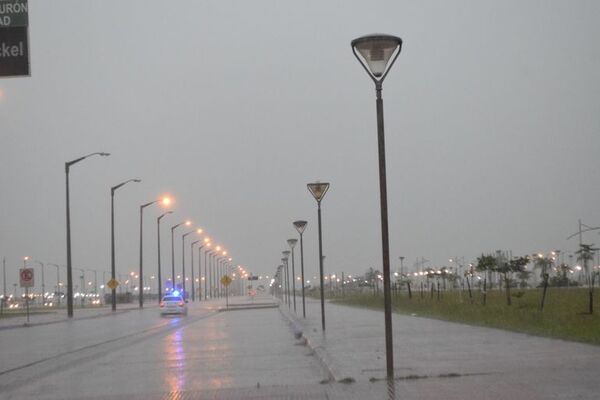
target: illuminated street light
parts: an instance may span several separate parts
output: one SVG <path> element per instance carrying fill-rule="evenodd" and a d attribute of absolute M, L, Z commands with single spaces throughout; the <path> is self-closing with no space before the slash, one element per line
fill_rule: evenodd
<path fill-rule="evenodd" d="M 114 197 L 116 190 L 127 184 L 131 182 L 140 183 L 142 179 L 130 179 L 112 187 L 111 188 L 111 279 L 114 280 L 116 276 L 115 255 L 115 243 L 114 220 Z M 116 288 L 112 290 L 112 297 L 111 301 L 112 311 L 116 311 Z"/>
<path fill-rule="evenodd" d="M 382 87 L 383 80 L 384 80 L 401 51 L 402 41 L 399 37 L 387 35 L 375 34 L 361 37 L 356 39 L 351 42 L 353 53 L 375 84 L 376 94 L 377 128 L 379 163 L 380 201 L 381 217 L 382 241 L 382 249 L 384 284 L 384 305 L 387 377 L 390 380 L 394 379 L 393 346 L 391 307 L 390 272 L 388 228 L 387 193 L 385 151 Z"/>
<path fill-rule="evenodd" d="M 174 250 L 174 230 L 181 225 L 190 226 L 192 221 L 186 220 L 171 227 L 171 242 L 172 274 L 172 289 L 174 289 L 176 285 L 175 278 L 175 269 Z"/>
<path fill-rule="evenodd" d="M 321 217 L 321 202 L 329 188 L 329 183 L 316 182 L 307 184 L 308 189 L 316 200 L 318 205 L 318 230 L 319 252 L 319 262 L 320 284 L 321 310 L 322 330 L 325 331 L 325 318 L 324 295 L 324 279 L 323 263 L 322 240 Z"/>
<path fill-rule="evenodd" d="M 161 254 L 160 231 L 160 222 L 162 218 L 169 214 L 173 214 L 173 211 L 167 211 L 159 216 L 157 219 L 157 239 L 158 243 L 157 250 L 158 255 L 157 260 L 158 261 L 157 266 L 158 271 L 157 275 L 158 281 L 158 303 L 162 302 L 162 285 L 161 262 Z M 169 200 L 169 204 L 172 202 Z"/>
<path fill-rule="evenodd" d="M 72 271 L 71 242 L 70 215 L 70 200 L 69 179 L 70 167 L 75 164 L 87 158 L 95 155 L 104 156 L 109 156 L 111 153 L 99 152 L 95 152 L 65 163 L 66 189 L 66 241 L 67 263 L 67 310 L 69 319 L 73 317 L 73 294 Z"/>
<path fill-rule="evenodd" d="M 171 198 L 168 196 L 163 196 L 162 198 L 140 205 L 140 227 L 139 236 L 140 240 L 139 249 L 139 274 L 140 279 L 139 283 L 139 287 L 143 287 L 142 276 L 143 278 L 143 214 L 144 208 L 157 203 L 164 207 L 168 207 L 172 202 Z M 143 295 L 144 297 L 143 290 L 139 292 L 139 308 L 143 308 Z M 159 300 L 160 302 L 160 295 Z"/>

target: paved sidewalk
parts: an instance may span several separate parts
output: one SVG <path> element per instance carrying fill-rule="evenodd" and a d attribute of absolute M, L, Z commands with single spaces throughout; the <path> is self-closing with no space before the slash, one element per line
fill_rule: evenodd
<path fill-rule="evenodd" d="M 26 315 L 6 317 L 0 318 L 0 330 L 7 329 L 50 324 L 64 322 L 69 320 L 66 309 L 62 308 L 61 309 L 47 310 L 50 312 L 44 313 L 37 313 L 33 312 L 30 314 L 29 323 L 27 323 Z M 77 320 L 82 319 L 95 318 L 107 315 L 111 315 L 112 311 L 110 305 L 109 306 L 82 308 L 75 308 L 73 319 Z M 120 304 L 117 305 L 117 313 L 130 311 L 139 308 L 137 301 L 136 303 Z M 145 303 L 143 308 L 155 308 L 159 306 L 154 301 L 151 303 Z"/>
<path fill-rule="evenodd" d="M 414 316 L 394 314 L 393 320 L 396 393 L 416 393 L 418 398 L 435 398 L 441 394 L 446 399 L 461 399 L 469 397 L 496 399 L 597 399 L 600 392 L 600 381 L 596 378 L 600 365 L 600 347 L 554 339 L 537 337 L 490 328 L 476 327 Z M 329 371 L 331 378 L 335 381 L 360 383 L 385 379 L 386 367 L 383 312 L 326 303 L 326 334 L 321 331 L 320 304 L 318 300 L 307 299 L 307 320 L 302 319 L 301 299 L 297 298 L 297 314 L 284 303 L 279 308 L 289 319 L 294 329 L 302 334 L 319 359 Z"/>

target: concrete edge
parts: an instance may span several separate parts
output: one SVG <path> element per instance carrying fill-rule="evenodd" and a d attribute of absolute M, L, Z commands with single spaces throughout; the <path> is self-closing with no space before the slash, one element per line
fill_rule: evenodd
<path fill-rule="evenodd" d="M 229 308 L 225 307 L 218 307 L 217 312 L 239 311 L 244 310 L 259 309 L 263 309 L 278 308 L 278 304 L 273 304 L 271 305 L 264 305 L 246 306 L 242 307 L 238 306 L 234 306 L 234 307 L 230 306 Z"/>
<path fill-rule="evenodd" d="M 320 344 L 318 339 L 312 338 L 306 334 L 306 330 L 303 323 L 290 313 L 285 310 L 280 305 L 278 308 L 281 314 L 287 319 L 290 326 L 296 337 L 304 340 L 307 347 L 311 350 L 322 367 L 327 372 L 329 380 L 336 382 L 346 381 L 354 378 L 347 378 L 342 375 L 340 369 L 335 364 L 332 357 L 324 346 Z"/>

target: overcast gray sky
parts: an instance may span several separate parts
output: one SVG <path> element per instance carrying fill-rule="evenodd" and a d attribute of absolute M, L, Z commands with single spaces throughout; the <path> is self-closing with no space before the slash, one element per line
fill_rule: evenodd
<path fill-rule="evenodd" d="M 505 249 L 517 254 L 554 250 L 574 251 L 576 242 L 564 239 L 576 230 L 578 217 L 589 225 L 600 226 L 600 45 L 600 1 L 286 1 L 30 0 L 30 29 L 31 77 L 0 79 L 0 181 L 3 195 L 0 210 L 0 256 L 6 257 L 10 284 L 24 255 L 47 262 L 66 264 L 64 162 L 98 150 L 113 153 L 109 158 L 92 158 L 72 167 L 71 192 L 74 267 L 108 270 L 110 263 L 110 186 L 137 176 L 144 182 L 119 189 L 116 196 L 117 240 L 117 269 L 124 273 L 138 268 L 138 206 L 167 191 L 176 197 L 175 214 L 164 219 L 163 265 L 169 265 L 169 226 L 189 217 L 229 250 L 237 262 L 259 274 L 271 274 L 280 261 L 288 237 L 297 237 L 291 221 L 306 218 L 305 253 L 307 276 L 317 272 L 316 205 L 305 184 L 318 179 L 332 183 L 323 204 L 325 272 L 359 273 L 370 267 L 381 269 L 379 199 L 374 86 L 351 53 L 350 40 L 375 31 L 400 36 L 404 41 L 402 52 L 385 82 L 384 91 L 392 266 L 397 269 L 401 255 L 409 267 L 421 256 L 440 266 L 453 256 L 464 256 L 467 263 L 483 252 Z M 146 209 L 145 266 L 154 274 L 156 262 L 156 209 Z M 600 236 L 589 233 L 584 241 L 599 244 Z M 180 261 L 180 229 L 175 252 Z"/>

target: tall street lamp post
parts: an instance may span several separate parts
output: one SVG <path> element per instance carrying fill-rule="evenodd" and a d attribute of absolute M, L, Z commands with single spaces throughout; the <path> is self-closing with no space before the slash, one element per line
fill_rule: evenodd
<path fill-rule="evenodd" d="M 384 287 L 384 305 L 387 377 L 390 381 L 394 378 L 393 348 L 391 308 L 390 271 L 388 227 L 387 192 L 384 131 L 383 105 L 382 94 L 382 83 L 401 51 L 402 41 L 399 37 L 387 35 L 375 34 L 361 37 L 352 41 L 351 45 L 354 55 L 374 82 L 376 91 L 377 133 L 378 142 L 380 197 L 383 269 Z"/>
<path fill-rule="evenodd" d="M 292 268 L 292 284 L 293 298 L 294 312 L 296 312 L 296 298 L 295 293 L 296 295 L 295 283 L 296 279 L 295 270 L 295 265 L 294 248 L 296 245 L 298 241 L 297 239 L 288 239 L 287 242 L 290 248 L 291 248 Z"/>
<path fill-rule="evenodd" d="M 95 152 L 65 163 L 66 187 L 66 235 L 67 267 L 67 309 L 69 318 L 73 318 L 73 295 L 72 272 L 71 245 L 70 215 L 70 202 L 69 177 L 70 167 L 75 164 L 87 158 L 95 155 L 104 156 L 109 156 L 109 153 L 101 152 Z"/>
<path fill-rule="evenodd" d="M 318 230 L 319 252 L 319 260 L 320 282 L 321 311 L 322 329 L 325 332 L 325 318 L 324 295 L 324 275 L 323 266 L 322 241 L 321 216 L 321 202 L 329 188 L 329 183 L 316 182 L 307 184 L 308 189 L 316 200 L 318 205 Z"/>
<path fill-rule="evenodd" d="M 161 262 L 161 254 L 160 231 L 160 222 L 162 218 L 169 214 L 173 214 L 173 211 L 167 211 L 159 216 L 157 219 L 157 238 L 158 244 L 157 248 L 158 256 L 158 272 L 157 276 L 158 280 L 158 299 L 159 305 L 162 300 L 162 285 Z"/>
<path fill-rule="evenodd" d="M 204 284 L 204 300 L 207 301 L 208 295 L 209 272 L 207 257 L 210 252 L 211 251 L 205 251 L 204 256 L 205 263 Z M 212 244 L 208 243 L 207 242 L 206 247 L 210 247 L 211 245 Z"/>
<path fill-rule="evenodd" d="M 171 291 L 175 289 L 176 285 L 175 276 L 175 269 L 174 248 L 174 230 L 178 227 L 185 224 L 185 226 L 189 226 L 191 225 L 191 221 L 184 221 L 182 222 L 177 224 L 171 227 L 171 245 L 172 277 L 171 276 L 172 282 L 172 286 Z"/>
<path fill-rule="evenodd" d="M 289 307 L 291 310 L 291 304 L 290 291 L 291 287 L 290 283 L 289 262 L 288 263 L 289 259 L 290 251 L 286 250 L 281 252 L 284 257 L 283 256 L 282 261 L 283 262 L 285 266 L 286 276 L 286 285 L 288 309 Z"/>
<path fill-rule="evenodd" d="M 116 275 L 115 258 L 115 242 L 114 219 L 114 197 L 116 190 L 117 190 L 128 183 L 133 182 L 140 183 L 142 179 L 129 179 L 115 186 L 111 187 L 111 279 L 114 280 Z M 116 311 L 116 287 L 112 291 L 112 302 L 111 300 L 112 307 L 112 311 Z"/>
<path fill-rule="evenodd" d="M 41 275 L 42 279 L 41 283 L 42 293 L 42 302 L 44 302 L 45 296 L 45 282 L 44 263 L 40 261 L 34 261 L 41 266 Z"/>
<path fill-rule="evenodd" d="M 52 263 L 48 263 L 49 266 L 54 266 L 56 269 L 56 287 L 57 303 L 60 308 L 60 297 L 61 299 L 60 290 L 60 280 L 59 265 L 57 264 Z"/>
<path fill-rule="evenodd" d="M 300 220 L 292 222 L 300 236 L 300 240 L 301 262 L 301 270 L 302 292 L 302 298 L 303 318 L 306 318 L 305 301 L 305 279 L 304 274 L 303 251 L 303 233 L 306 228 L 307 221 Z"/>
<path fill-rule="evenodd" d="M 196 231 L 193 230 L 182 234 L 182 284 L 184 300 L 187 293 L 186 290 L 186 284 L 185 263 L 185 238 Z M 200 229 L 198 229 L 198 233 L 200 233 L 203 231 Z M 192 269 L 193 267 L 193 262 L 192 264 Z"/>
<path fill-rule="evenodd" d="M 144 290 L 143 279 L 143 210 L 147 207 L 156 203 L 160 201 L 164 206 L 168 206 L 171 202 L 170 198 L 164 196 L 164 198 L 150 202 L 140 205 L 140 228 L 139 235 L 140 239 L 139 252 L 139 288 L 143 289 L 139 291 L 139 308 L 143 308 L 143 294 Z M 160 301 L 160 295 L 159 298 Z"/>
<path fill-rule="evenodd" d="M 190 244 L 191 254 L 191 274 L 192 280 L 191 278 L 191 283 L 192 301 L 195 302 L 195 295 L 194 274 L 194 255 L 193 248 L 195 244 L 201 242 L 201 240 L 196 240 Z M 199 258 L 200 256 L 200 250 L 199 252 Z"/>
<path fill-rule="evenodd" d="M 192 280 L 192 301 L 195 301 L 195 290 L 194 281 L 195 283 L 194 274 L 194 265 L 193 246 L 197 243 L 201 243 L 198 248 L 198 298 L 200 302 L 202 298 L 201 284 L 202 282 L 202 273 L 201 252 L 202 248 L 208 244 L 208 237 L 203 240 L 200 239 L 191 243 L 191 258 Z"/>

